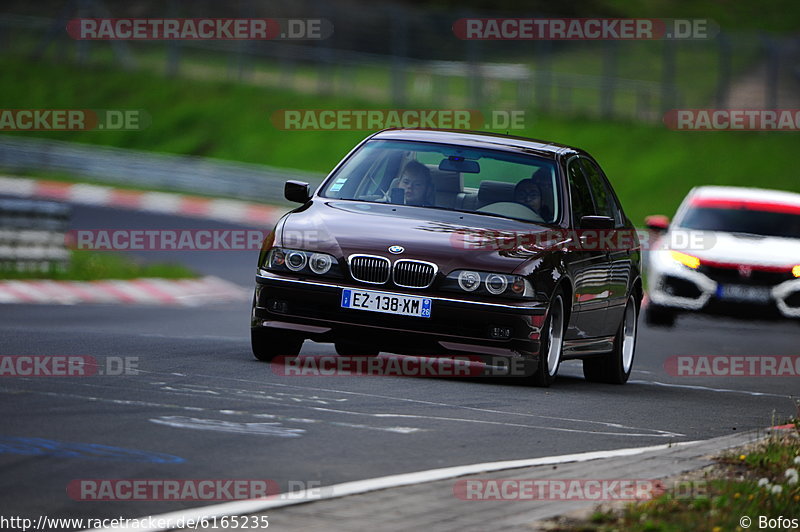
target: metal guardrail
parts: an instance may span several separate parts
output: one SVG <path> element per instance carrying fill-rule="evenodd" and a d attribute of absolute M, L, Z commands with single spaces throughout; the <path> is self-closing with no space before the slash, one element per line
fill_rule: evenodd
<path fill-rule="evenodd" d="M 226 197 L 281 204 L 286 203 L 283 197 L 283 185 L 286 180 L 292 179 L 310 182 L 313 188 L 322 182 L 323 175 L 252 164 L 237 163 L 194 156 L 181 156 L 59 141 L 2 135 L 0 139 L 0 168 L 8 172 L 33 171 L 58 172 L 108 183 Z"/>
<path fill-rule="evenodd" d="M 70 255 L 66 247 L 65 235 L 68 227 L 71 208 L 67 205 L 54 202 L 23 200 L 0 199 L 0 276 L 3 272 L 20 271 L 50 271 L 67 269 Z"/>

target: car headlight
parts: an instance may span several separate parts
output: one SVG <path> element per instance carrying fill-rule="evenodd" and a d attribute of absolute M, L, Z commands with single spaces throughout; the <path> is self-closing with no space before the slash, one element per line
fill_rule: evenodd
<path fill-rule="evenodd" d="M 508 282 L 505 276 L 497 274 L 491 274 L 486 277 L 485 284 L 486 288 L 491 294 L 496 295 L 502 294 L 506 289 L 508 285 Z"/>
<path fill-rule="evenodd" d="M 460 271 L 457 278 L 459 287 L 465 291 L 472 292 L 476 290 L 480 286 L 481 282 L 480 276 L 477 272 L 467 271 Z"/>
<path fill-rule="evenodd" d="M 670 254 L 673 259 L 691 269 L 696 269 L 700 266 L 701 262 L 699 258 L 687 254 L 672 250 Z"/>
<path fill-rule="evenodd" d="M 447 276 L 442 287 L 445 290 L 463 293 L 470 293 L 484 295 L 526 299 L 534 297 L 534 291 L 531 282 L 521 276 L 488 272 L 481 272 L 466 270 L 457 270 Z"/>
<path fill-rule="evenodd" d="M 333 264 L 333 257 L 330 255 L 322 253 L 315 253 L 310 256 L 309 265 L 310 268 L 315 274 L 322 275 L 330 271 Z"/>
<path fill-rule="evenodd" d="M 310 251 L 279 248 L 274 248 L 269 251 L 263 268 L 271 271 L 303 273 L 308 274 L 312 273 L 316 275 L 341 276 L 336 258 L 330 254 Z"/>
<path fill-rule="evenodd" d="M 794 277 L 800 278 L 800 265 L 797 265 L 792 268 L 792 273 Z"/>
<path fill-rule="evenodd" d="M 292 250 L 285 254 L 285 266 L 292 271 L 297 272 L 302 270 L 308 263 L 308 258 L 305 252 Z"/>

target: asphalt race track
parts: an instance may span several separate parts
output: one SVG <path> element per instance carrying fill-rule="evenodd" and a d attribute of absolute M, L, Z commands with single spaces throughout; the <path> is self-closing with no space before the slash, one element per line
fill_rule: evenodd
<path fill-rule="evenodd" d="M 680 377 L 665 370 L 665 362 L 673 355 L 799 355 L 800 323 L 765 323 L 683 317 L 674 330 L 650 329 L 641 323 L 632 381 L 623 387 L 584 382 L 579 363 L 565 363 L 552 389 L 533 388 L 505 379 L 459 379 L 347 376 L 323 377 L 280 376 L 271 365 L 255 361 L 249 347 L 249 302 L 204 308 L 11 305 L 0 306 L 0 355 L 90 355 L 99 361 L 111 357 L 136 357 L 139 374 L 80 377 L 7 377 L 0 379 L 2 427 L 0 434 L 0 514 L 27 517 L 137 517 L 199 506 L 204 502 L 122 501 L 78 501 L 68 495 L 67 486 L 76 479 L 272 479 L 285 491 L 311 481 L 322 485 L 448 466 L 704 439 L 767 426 L 797 413 L 790 395 L 799 393 L 798 377 Z M 246 287 L 252 286 L 256 251 L 141 252 L 147 258 L 181 260 L 200 272 L 218 276 Z M 73 228 L 234 228 L 231 224 L 76 206 Z M 335 354 L 332 345 L 305 342 L 302 355 Z"/>

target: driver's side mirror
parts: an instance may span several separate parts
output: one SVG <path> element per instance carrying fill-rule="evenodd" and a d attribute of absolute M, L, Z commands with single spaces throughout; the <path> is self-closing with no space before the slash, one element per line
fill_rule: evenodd
<path fill-rule="evenodd" d="M 311 197 L 308 183 L 298 181 L 290 180 L 285 182 L 284 193 L 285 198 L 290 201 L 304 204 L 309 201 Z"/>
<path fill-rule="evenodd" d="M 668 217 L 663 215 L 651 215 L 644 218 L 645 226 L 649 229 L 661 233 L 667 232 L 669 225 L 670 221 Z"/>

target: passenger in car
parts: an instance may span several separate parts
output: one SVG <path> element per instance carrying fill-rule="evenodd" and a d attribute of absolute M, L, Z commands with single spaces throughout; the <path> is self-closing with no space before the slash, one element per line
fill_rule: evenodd
<path fill-rule="evenodd" d="M 431 175 L 429 169 L 424 165 L 415 161 L 411 161 L 405 167 L 397 186 L 404 191 L 404 202 L 406 205 L 427 206 L 432 205 L 433 188 Z"/>

